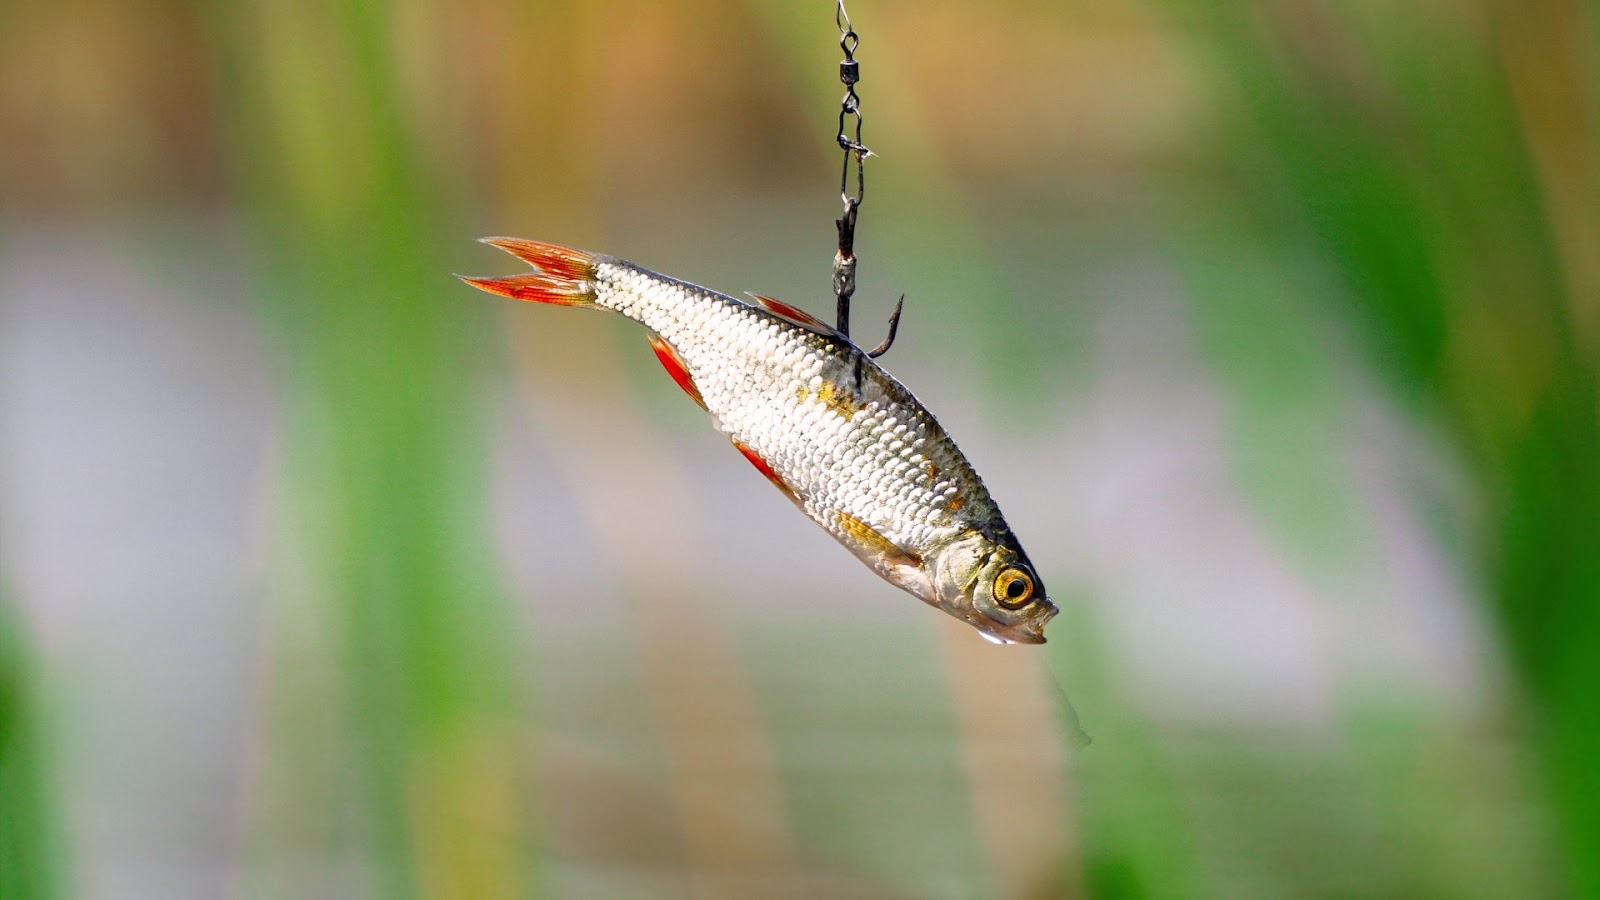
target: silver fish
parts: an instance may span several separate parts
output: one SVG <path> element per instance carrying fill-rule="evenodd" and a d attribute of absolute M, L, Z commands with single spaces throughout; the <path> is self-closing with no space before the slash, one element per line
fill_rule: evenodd
<path fill-rule="evenodd" d="M 483 240 L 528 262 L 536 271 L 507 277 L 461 277 L 466 283 L 494 294 L 541 303 L 613 310 L 646 326 L 654 352 L 677 383 L 700 405 L 747 459 L 785 495 L 882 578 L 972 626 L 993 642 L 1044 643 L 1043 626 L 1057 613 L 1033 567 L 976 472 L 936 420 L 910 392 L 838 331 L 801 310 L 757 294 L 751 303 L 652 272 L 622 260 L 545 243 L 502 237 Z"/>

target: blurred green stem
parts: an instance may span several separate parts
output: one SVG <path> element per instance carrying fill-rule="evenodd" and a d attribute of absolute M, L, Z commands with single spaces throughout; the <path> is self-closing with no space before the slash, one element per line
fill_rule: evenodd
<path fill-rule="evenodd" d="M 470 391 L 481 334 L 471 305 L 461 302 L 440 251 L 452 217 L 407 107 L 396 31 L 383 6 L 346 2 L 232 7 L 223 21 L 239 179 L 265 255 L 267 313 L 277 322 L 289 426 L 286 455 L 288 537 L 282 560 L 306 572 L 304 609 L 322 618 L 310 631 L 337 635 L 331 680 L 309 695 L 297 673 L 308 647 L 284 646 L 275 662 L 282 668 L 268 741 L 305 740 L 341 754 L 321 769 L 350 776 L 359 814 L 350 843 L 375 874 L 374 893 L 383 896 L 518 896 L 523 838 L 513 723 L 517 674 L 508 624 L 493 583 L 484 523 L 483 420 Z M 282 772 L 287 795 L 260 799 L 295 822 L 317 809 L 334 824 L 324 852 L 346 851 L 338 796 L 318 796 L 327 786 L 301 772 Z M 342 741 L 306 732 L 343 725 Z"/>
<path fill-rule="evenodd" d="M 58 820 L 41 730 L 36 668 L 15 608 L 0 594 L 0 896 L 12 900 L 32 900 L 61 896 Z"/>
<path fill-rule="evenodd" d="M 1600 896 L 1600 631 L 1600 422 L 1600 362 L 1594 346 L 1594 190 L 1599 167 L 1593 102 L 1597 36 L 1592 10 L 1587 28 L 1571 3 L 1553 0 L 1503 9 L 1491 2 L 1432 8 L 1401 6 L 1380 15 L 1341 2 L 1265 6 L 1215 0 L 1177 6 L 1237 92 L 1248 122 L 1231 151 L 1240 195 L 1273 229 L 1291 221 L 1308 230 L 1346 280 L 1376 352 L 1408 402 L 1437 409 L 1470 463 L 1487 509 L 1483 541 L 1506 645 L 1534 700 L 1533 728 L 1543 747 L 1551 796 L 1565 829 L 1571 885 L 1580 896 Z M 1539 40 L 1537 56 L 1528 54 L 1528 24 L 1570 21 L 1558 40 Z M 1590 73 L 1577 82 L 1544 89 L 1547 73 Z"/>

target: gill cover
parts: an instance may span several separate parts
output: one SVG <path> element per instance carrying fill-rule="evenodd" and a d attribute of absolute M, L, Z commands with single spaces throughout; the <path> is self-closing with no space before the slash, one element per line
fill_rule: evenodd
<path fill-rule="evenodd" d="M 1008 642 L 1044 644 L 1043 627 L 1058 611 L 1048 599 L 1031 566 L 1019 550 L 974 531 L 968 531 L 939 550 L 931 561 L 931 578 L 934 596 L 931 602 L 990 636 Z"/>

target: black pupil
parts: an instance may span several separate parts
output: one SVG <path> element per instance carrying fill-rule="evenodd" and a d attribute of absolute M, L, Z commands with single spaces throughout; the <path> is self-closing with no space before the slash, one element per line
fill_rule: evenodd
<path fill-rule="evenodd" d="M 1005 590 L 1007 598 L 1014 600 L 1020 597 L 1026 592 L 1027 588 L 1024 579 L 1019 576 L 1012 579 L 1007 585 Z"/>

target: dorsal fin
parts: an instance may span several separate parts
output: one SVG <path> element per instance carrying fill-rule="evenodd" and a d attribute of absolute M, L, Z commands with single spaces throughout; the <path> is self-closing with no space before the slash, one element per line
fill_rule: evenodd
<path fill-rule="evenodd" d="M 747 292 L 747 296 L 751 297 L 762 308 L 785 321 L 812 332 L 825 336 L 839 338 L 843 337 L 836 329 L 807 312 L 798 308 L 768 296 Z"/>

